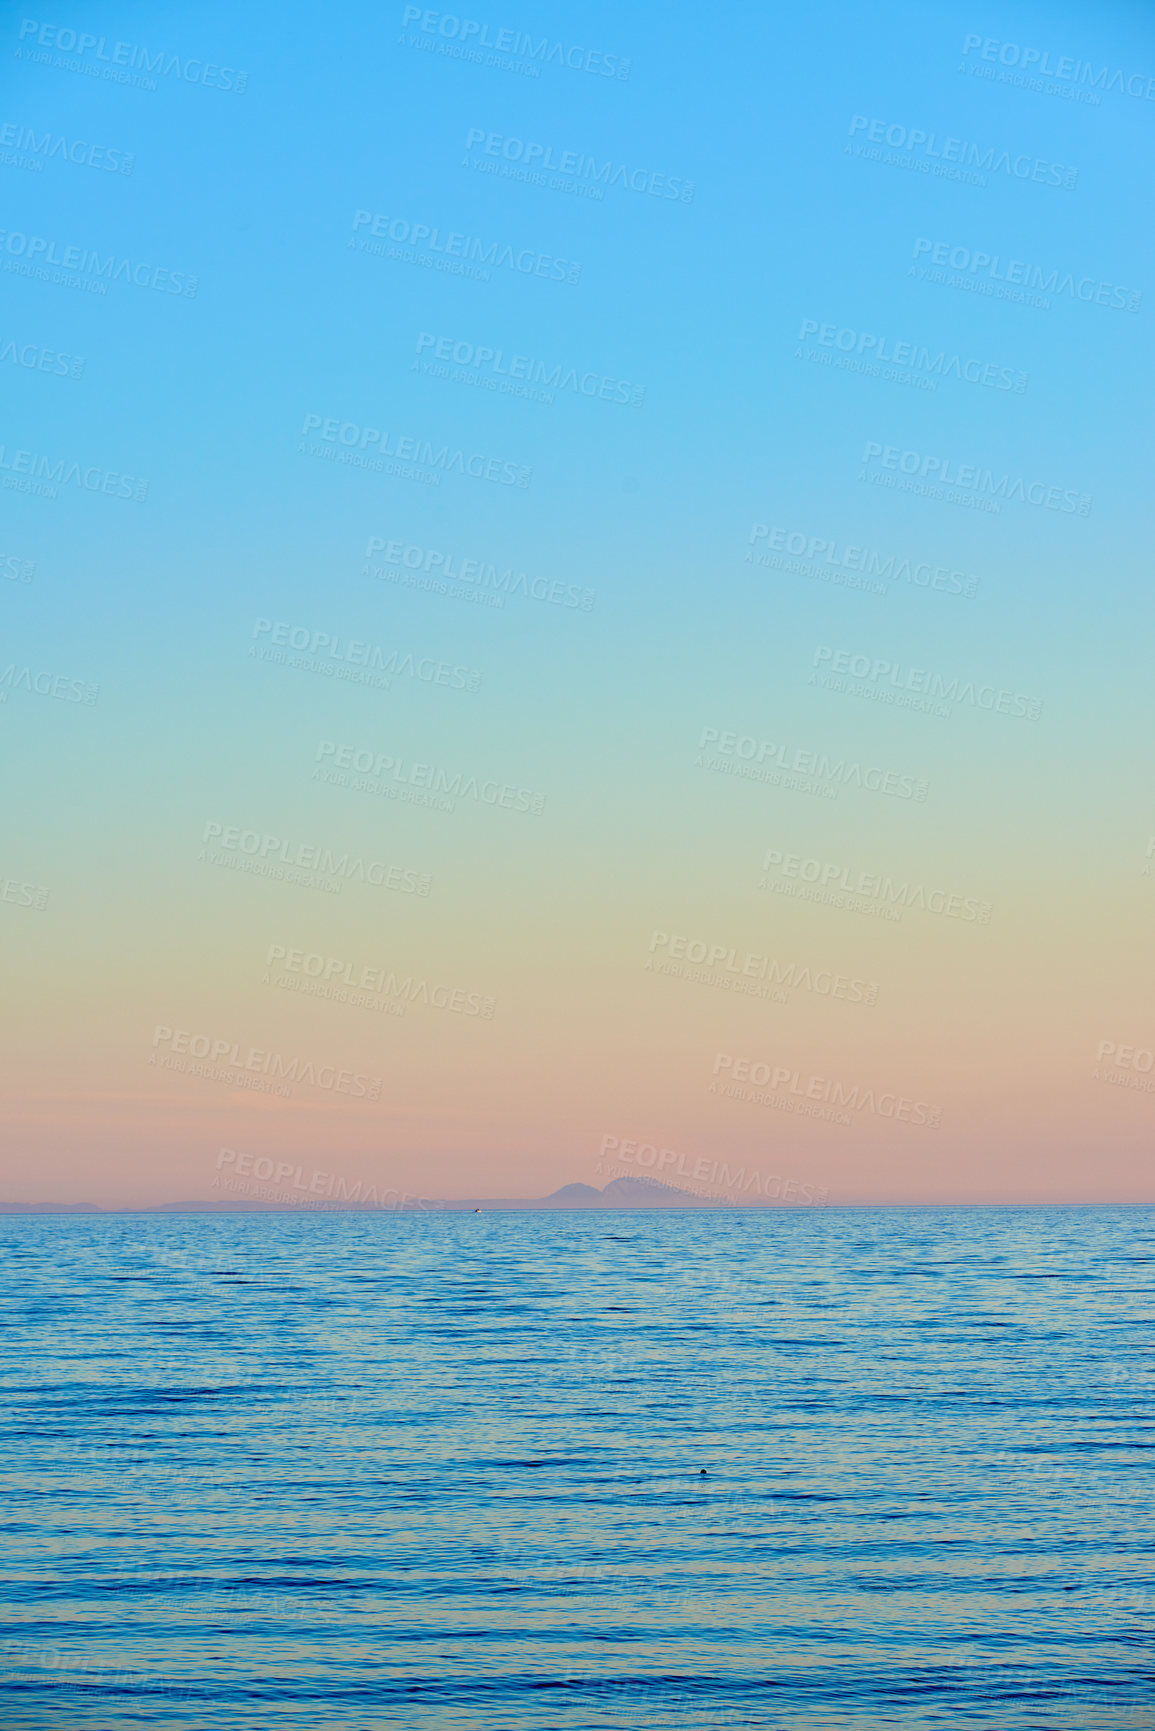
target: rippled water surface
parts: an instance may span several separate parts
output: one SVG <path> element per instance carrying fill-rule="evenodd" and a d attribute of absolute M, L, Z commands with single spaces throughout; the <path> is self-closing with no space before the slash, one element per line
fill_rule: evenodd
<path fill-rule="evenodd" d="M 4 1662 L 0 1720 L 4 1727 L 224 1731 L 399 1727 L 543 1731 L 748 1727 L 857 1731 L 877 1727 L 1092 1728 L 1155 1727 L 1155 1517 L 1151 1355 L 1155 1217 L 1151 1210 L 804 1210 L 794 1212 L 10 1218 L 0 1221 L 8 1274 L 3 1300 Z"/>

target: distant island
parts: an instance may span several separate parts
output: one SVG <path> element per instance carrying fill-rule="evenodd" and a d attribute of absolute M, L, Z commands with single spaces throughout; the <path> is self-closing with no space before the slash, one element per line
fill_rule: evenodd
<path fill-rule="evenodd" d="M 420 1197 L 390 1201 L 359 1201 L 297 1200 L 290 1196 L 268 1198 L 233 1195 L 228 1197 L 106 1209 L 94 1204 L 0 1203 L 0 1215 L 138 1213 L 152 1214 L 289 1212 L 298 1213 L 354 1212 L 358 1213 L 399 1212 L 405 1213 L 658 1208 L 702 1209 L 774 1207 L 777 1203 L 760 1199 L 734 1199 L 720 1195 L 700 1195 L 645 1176 L 616 1178 L 601 1189 L 584 1183 L 571 1183 L 542 1198 L 487 1197 L 444 1200 Z M 787 1203 L 825 1200 L 808 1185 L 796 1187 L 798 1194 L 781 1198 Z"/>

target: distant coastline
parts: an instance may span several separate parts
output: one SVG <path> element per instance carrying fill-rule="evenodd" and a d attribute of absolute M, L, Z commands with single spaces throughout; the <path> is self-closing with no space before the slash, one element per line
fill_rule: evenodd
<path fill-rule="evenodd" d="M 573 1182 L 540 1199 L 519 1197 L 443 1199 L 417 1197 L 388 1202 L 345 1201 L 247 1198 L 201 1199 L 105 1208 L 98 1204 L 0 1203 L 0 1215 L 49 1214 L 74 1215 L 140 1213 L 159 1215 L 197 1213 L 353 1213 L 358 1214 L 460 1212 L 669 1208 L 717 1211 L 721 1209 L 764 1210 L 768 1208 L 803 1206 L 825 1201 L 824 1193 L 815 1194 L 810 1186 L 793 1187 L 798 1193 L 773 1200 L 738 1199 L 725 1196 L 703 1196 L 642 1176 L 617 1178 L 602 1188 Z"/>

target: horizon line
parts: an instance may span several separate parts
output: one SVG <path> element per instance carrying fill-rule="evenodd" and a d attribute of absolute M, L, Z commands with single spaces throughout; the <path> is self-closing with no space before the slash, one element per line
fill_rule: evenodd
<path fill-rule="evenodd" d="M 893 1208 L 913 1209 L 1155 1208 L 1155 1199 L 1085 1199 L 953 1200 L 849 1199 L 837 1202 L 770 1201 L 761 1203 L 687 1200 L 652 1202 L 613 1199 L 602 1203 L 553 1202 L 548 1198 L 426 1198 L 423 1205 L 375 1205 L 319 1204 L 315 1206 L 256 1202 L 250 1205 L 196 1200 L 173 1202 L 104 1204 L 89 1202 L 58 1203 L 48 1202 L 25 1203 L 0 1201 L 0 1217 L 69 1214 L 225 1214 L 250 1216 L 268 1214 L 426 1215 L 441 1212 L 611 1212 L 660 1213 L 677 1212 L 810 1213 L 844 1209 L 863 1210 Z"/>

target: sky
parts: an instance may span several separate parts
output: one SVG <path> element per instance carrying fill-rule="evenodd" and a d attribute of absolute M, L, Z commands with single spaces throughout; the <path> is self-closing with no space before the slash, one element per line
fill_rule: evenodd
<path fill-rule="evenodd" d="M 645 1174 L 730 1202 L 1151 1202 L 1155 1026 L 1151 1005 L 1150 437 L 1155 20 L 1140 4 L 629 7 L 477 3 L 470 16 L 409 6 L 119 6 L 90 1 L 3 24 L 0 132 L 0 569 L 4 832 L 0 924 L 7 964 L 2 1202 L 142 1206 L 189 1199 L 507 1197 Z"/>

